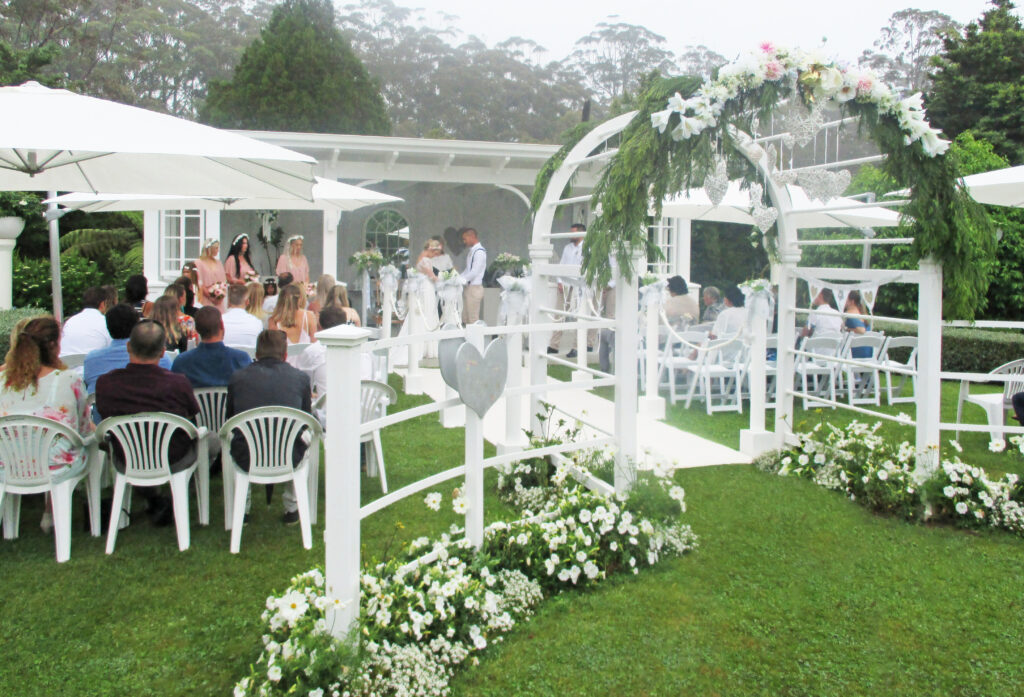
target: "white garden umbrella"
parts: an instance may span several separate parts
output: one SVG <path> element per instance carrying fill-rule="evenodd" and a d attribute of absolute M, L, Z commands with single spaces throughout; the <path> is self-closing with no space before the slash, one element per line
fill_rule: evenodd
<path fill-rule="evenodd" d="M 753 225 L 754 221 L 750 213 L 749 197 L 746 191 L 741 190 L 741 181 L 731 181 L 722 202 L 716 207 L 702 188 L 695 188 L 678 194 L 665 200 L 662 207 L 662 216 L 668 218 L 678 218 Z"/>
<path fill-rule="evenodd" d="M 0 190 L 121 192 L 155 194 L 292 197 L 310 200 L 315 159 L 280 147 L 168 115 L 27 82 L 22 86 L 0 87 Z"/>
<path fill-rule="evenodd" d="M 963 180 L 972 198 L 980 203 L 1016 207 L 1024 207 L 1024 166 L 1017 166 L 966 176 Z"/>
<path fill-rule="evenodd" d="M 121 192 L 153 194 L 292 197 L 311 200 L 315 159 L 271 144 L 158 113 L 28 82 L 20 86 L 0 87 L 0 190 Z M 61 316 L 59 248 L 56 225 L 52 220 L 50 242 L 54 312 Z"/>
<path fill-rule="evenodd" d="M 312 192 L 312 201 L 297 199 L 254 197 L 237 198 L 210 196 L 193 196 L 99 193 L 69 193 L 49 199 L 45 203 L 51 203 L 86 212 L 98 212 L 183 209 L 188 210 L 323 210 L 352 211 L 366 206 L 387 203 L 402 202 L 401 198 L 332 180 L 316 177 Z"/>

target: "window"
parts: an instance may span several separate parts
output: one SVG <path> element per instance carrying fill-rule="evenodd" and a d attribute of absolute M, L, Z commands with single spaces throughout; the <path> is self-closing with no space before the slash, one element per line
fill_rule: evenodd
<path fill-rule="evenodd" d="M 187 261 L 198 258 L 205 226 L 205 218 L 202 210 L 167 210 L 162 212 L 160 223 L 162 244 L 161 248 L 160 277 L 175 278 L 180 275 L 183 264 Z"/>
<path fill-rule="evenodd" d="M 676 256 L 675 249 L 678 239 L 676 220 L 672 218 L 663 218 L 657 221 L 652 221 L 648 228 L 648 238 L 653 245 L 662 251 L 663 258 L 658 260 L 648 259 L 648 272 L 662 277 L 674 275 L 678 272 L 676 268 Z"/>
<path fill-rule="evenodd" d="M 405 218 L 397 211 L 393 209 L 383 209 L 375 212 L 367 219 L 365 229 L 365 238 L 368 245 L 371 243 L 377 247 L 387 262 L 391 262 L 400 267 L 409 262 L 409 225 Z"/>

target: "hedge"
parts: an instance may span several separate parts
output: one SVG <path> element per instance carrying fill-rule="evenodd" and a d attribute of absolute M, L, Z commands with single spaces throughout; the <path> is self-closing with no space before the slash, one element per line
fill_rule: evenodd
<path fill-rule="evenodd" d="M 986 373 L 999 366 L 1017 359 L 1024 358 L 1024 334 L 1017 330 L 991 330 L 960 327 L 944 327 L 942 345 L 942 370 L 949 372 L 967 372 Z M 914 335 L 912 328 L 906 325 L 877 321 L 872 328 L 882 331 L 891 337 Z M 893 350 L 892 357 L 904 361 L 909 350 L 904 350 L 902 355 L 898 350 Z"/>
<path fill-rule="evenodd" d="M 7 310 L 0 310 L 0 363 L 3 363 L 10 346 L 11 333 L 15 326 L 21 319 L 26 318 L 49 315 L 48 311 L 30 307 L 28 308 L 19 308 Z"/>

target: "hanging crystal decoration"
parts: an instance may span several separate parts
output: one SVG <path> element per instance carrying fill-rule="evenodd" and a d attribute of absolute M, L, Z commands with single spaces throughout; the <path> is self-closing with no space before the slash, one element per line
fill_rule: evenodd
<path fill-rule="evenodd" d="M 797 179 L 799 183 L 805 190 L 811 199 L 825 203 L 842 195 L 850 183 L 851 177 L 849 170 L 830 171 L 823 168 L 807 170 L 798 173 Z"/>
<path fill-rule="evenodd" d="M 763 199 L 763 186 L 759 183 L 755 182 L 750 184 L 748 192 L 751 208 L 764 207 Z"/>
<path fill-rule="evenodd" d="M 703 188 L 709 199 L 714 206 L 718 206 L 723 201 L 729 185 L 726 162 L 724 158 L 718 158 L 715 167 L 714 172 L 706 177 Z"/>
<path fill-rule="evenodd" d="M 773 207 L 762 207 L 753 208 L 752 216 L 756 225 L 763 233 L 767 233 L 768 231 L 776 221 L 778 217 L 778 211 Z"/>
<path fill-rule="evenodd" d="M 798 173 L 792 170 L 780 170 L 772 173 L 771 178 L 777 184 L 781 186 L 796 184 L 798 177 Z"/>

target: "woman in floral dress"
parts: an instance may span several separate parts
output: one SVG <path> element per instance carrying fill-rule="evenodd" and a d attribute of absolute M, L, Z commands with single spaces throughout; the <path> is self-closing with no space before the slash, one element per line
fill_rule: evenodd
<path fill-rule="evenodd" d="M 288 252 L 280 256 L 276 266 L 276 274 L 279 276 L 286 272 L 292 273 L 294 282 L 308 283 L 310 279 L 308 260 L 302 253 L 303 241 L 303 235 L 293 235 L 287 239 Z"/>
<path fill-rule="evenodd" d="M 196 262 L 196 270 L 198 275 L 197 300 L 198 304 L 205 306 L 214 306 L 222 311 L 226 311 L 225 301 L 227 282 L 224 267 L 219 260 L 219 239 L 210 237 L 206 239 L 200 258 Z M 217 292 L 222 290 L 218 298 Z"/>
<path fill-rule="evenodd" d="M 61 328 L 53 317 L 45 316 L 21 321 L 12 333 L 11 347 L 0 370 L 0 416 L 16 415 L 30 415 L 44 418 L 64 424 L 85 437 L 94 431 L 94 424 L 90 418 L 86 387 L 80 375 L 66 367 L 59 359 Z M 66 469 L 60 476 L 73 476 L 81 472 L 88 464 L 86 450 L 74 450 L 64 438 L 57 438 L 50 449 L 50 467 L 51 471 Z M 43 518 L 42 526 L 47 530 L 53 521 L 48 507 Z"/>

